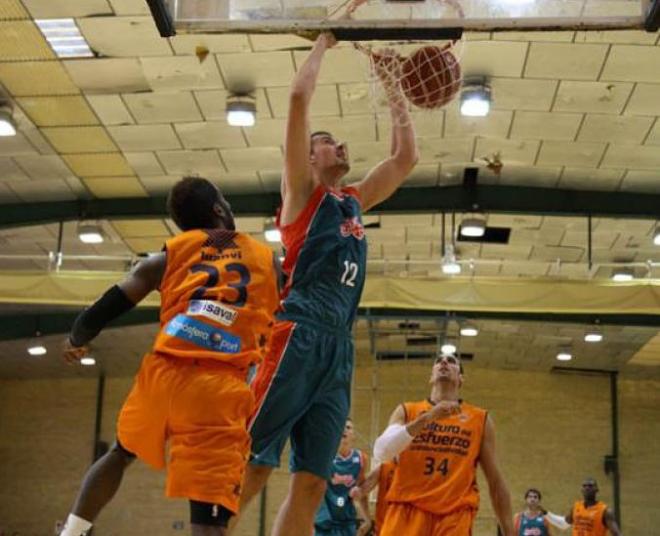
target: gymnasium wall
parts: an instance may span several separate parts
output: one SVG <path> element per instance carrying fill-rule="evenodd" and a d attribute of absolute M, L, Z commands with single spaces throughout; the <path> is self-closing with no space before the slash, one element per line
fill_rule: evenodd
<path fill-rule="evenodd" d="M 488 409 L 495 421 L 501 465 L 512 492 L 515 509 L 522 508 L 522 495 L 530 485 L 542 489 L 545 508 L 564 513 L 578 495 L 582 477 L 593 476 L 600 481 L 602 499 L 612 504 L 612 483 L 603 471 L 603 456 L 610 452 L 609 379 L 601 377 L 483 369 L 468 365 L 463 392 L 465 399 Z M 96 402 L 96 380 L 71 379 L 67 380 L 0 380 L 0 525 L 10 534 L 42 536 L 54 534 L 55 521 L 64 519 L 91 458 Z M 660 381 L 619 380 L 622 520 L 626 536 L 647 536 L 660 527 L 660 513 L 656 507 L 655 488 L 660 463 Z M 137 463 L 129 470 L 117 497 L 100 517 L 94 535 L 189 534 L 188 513 L 186 502 L 163 499 L 164 476 Z M 392 409 L 402 400 L 420 399 L 428 395 L 428 363 L 387 363 L 376 367 L 358 366 L 354 382 L 353 413 L 360 447 L 364 447 L 384 425 Z M 115 417 L 132 382 L 130 378 L 108 378 L 106 382 L 101 439 L 112 442 Z M 283 469 L 273 474 L 266 504 L 268 528 L 286 492 L 288 477 Z M 495 535 L 495 523 L 485 484 L 481 478 L 483 503 L 475 527 L 475 536 Z M 238 536 L 257 536 L 259 501 L 247 513 Z M 184 529 L 174 528 L 182 520 Z"/>

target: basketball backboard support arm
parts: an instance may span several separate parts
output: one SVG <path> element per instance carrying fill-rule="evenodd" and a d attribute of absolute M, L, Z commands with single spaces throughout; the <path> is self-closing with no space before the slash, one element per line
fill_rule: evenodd
<path fill-rule="evenodd" d="M 660 28 L 660 0 L 653 0 L 649 5 L 645 22 L 645 29 L 649 32 L 657 32 Z"/>
<path fill-rule="evenodd" d="M 163 0 L 146 0 L 157 28 L 161 37 L 172 37 L 176 35 L 175 27 L 171 16 L 168 9 Z"/>

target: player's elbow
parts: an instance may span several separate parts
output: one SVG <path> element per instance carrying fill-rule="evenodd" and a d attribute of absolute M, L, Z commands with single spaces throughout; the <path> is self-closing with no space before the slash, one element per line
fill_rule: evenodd
<path fill-rule="evenodd" d="M 413 170 L 419 159 L 419 153 L 415 148 L 407 149 L 401 148 L 394 156 L 394 160 L 399 174 L 403 177 L 407 177 Z"/>

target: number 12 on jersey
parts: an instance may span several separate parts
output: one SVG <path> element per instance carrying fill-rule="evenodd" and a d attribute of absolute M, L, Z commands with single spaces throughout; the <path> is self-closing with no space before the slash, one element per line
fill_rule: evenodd
<path fill-rule="evenodd" d="M 359 268 L 357 263 L 346 260 L 343 261 L 344 270 L 340 280 L 341 284 L 351 287 L 355 287 L 355 280 L 358 274 Z"/>

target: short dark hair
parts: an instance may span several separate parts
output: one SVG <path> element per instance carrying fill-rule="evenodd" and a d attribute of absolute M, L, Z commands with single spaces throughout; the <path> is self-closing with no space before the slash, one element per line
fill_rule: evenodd
<path fill-rule="evenodd" d="M 215 228 L 218 224 L 219 217 L 214 211 L 214 204 L 223 202 L 223 198 L 218 188 L 207 179 L 200 177 L 184 177 L 174 185 L 168 196 L 167 205 L 170 216 L 181 230 L 202 229 Z"/>
<path fill-rule="evenodd" d="M 524 498 L 526 499 L 530 493 L 535 493 L 538 497 L 540 501 L 542 499 L 542 495 L 540 491 L 538 489 L 534 488 L 529 488 L 525 493 Z"/>
<path fill-rule="evenodd" d="M 322 130 L 311 132 L 310 139 L 312 139 L 316 136 L 324 135 L 327 136 L 334 137 L 330 132 Z"/>

